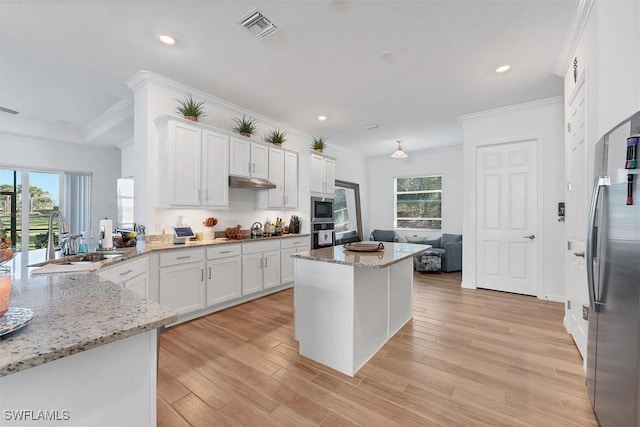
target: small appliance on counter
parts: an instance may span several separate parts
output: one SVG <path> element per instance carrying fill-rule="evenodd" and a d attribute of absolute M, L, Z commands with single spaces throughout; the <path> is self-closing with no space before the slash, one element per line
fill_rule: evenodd
<path fill-rule="evenodd" d="M 251 238 L 256 238 L 263 237 L 263 232 L 262 225 L 260 222 L 256 222 L 252 224 L 251 229 Z"/>
<path fill-rule="evenodd" d="M 191 227 L 182 225 L 183 226 L 173 226 L 173 244 L 185 244 L 187 239 L 194 238 L 195 235 Z"/>
<path fill-rule="evenodd" d="M 113 229 L 113 224 L 112 220 L 106 218 L 99 221 L 99 248 L 104 250 L 113 249 L 112 233 Z"/>

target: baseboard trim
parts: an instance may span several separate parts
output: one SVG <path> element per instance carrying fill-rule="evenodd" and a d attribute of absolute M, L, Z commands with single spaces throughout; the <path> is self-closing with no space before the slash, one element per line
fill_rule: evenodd
<path fill-rule="evenodd" d="M 461 283 L 461 287 L 467 289 L 477 289 L 477 286 L 473 283 L 471 283 L 463 281 Z"/>

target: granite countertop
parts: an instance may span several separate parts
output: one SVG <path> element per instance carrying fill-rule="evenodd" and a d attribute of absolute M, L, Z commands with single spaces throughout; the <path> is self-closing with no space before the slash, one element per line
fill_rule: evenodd
<path fill-rule="evenodd" d="M 334 246 L 300 252 L 290 255 L 294 258 L 297 258 L 352 266 L 366 268 L 384 268 L 419 254 L 431 248 L 429 245 L 406 243 L 399 243 L 383 242 L 384 249 L 378 251 L 366 252 L 358 252 L 345 249 L 344 245 Z M 362 242 L 365 243 L 380 243 L 378 242 Z"/>
<path fill-rule="evenodd" d="M 152 242 L 139 241 L 136 248 L 120 248 L 116 250 L 121 256 L 100 261 L 97 272 L 53 273 L 38 275 L 29 274 L 35 268 L 28 268 L 39 264 L 30 264 L 28 254 L 17 254 L 17 258 L 26 255 L 18 264 L 25 268 L 14 274 L 11 302 L 11 307 L 25 307 L 33 310 L 35 314 L 31 322 L 22 329 L 0 337 L 0 376 L 4 376 L 146 331 L 177 321 L 177 314 L 153 301 L 142 297 L 127 289 L 103 279 L 97 274 L 99 270 L 152 252 L 218 245 L 245 243 L 257 241 L 311 236 L 307 234 L 288 234 L 255 239 L 247 238 L 238 240 L 224 239 L 192 241 L 178 245 L 172 243 L 170 234 Z"/>
<path fill-rule="evenodd" d="M 157 328 L 177 320 L 177 314 L 155 302 L 139 296 L 133 292 L 111 282 L 103 280 L 94 273 L 37 276 L 13 280 L 11 307 L 26 307 L 32 309 L 35 314 L 32 321 L 22 329 L 0 338 L 0 376 L 4 376 L 146 331 Z"/>

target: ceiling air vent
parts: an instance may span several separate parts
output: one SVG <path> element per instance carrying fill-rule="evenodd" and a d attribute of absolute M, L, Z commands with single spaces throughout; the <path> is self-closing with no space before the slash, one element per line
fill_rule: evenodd
<path fill-rule="evenodd" d="M 249 30 L 256 38 L 261 39 L 276 31 L 277 27 L 268 19 L 258 11 L 254 9 L 246 15 L 239 21 L 240 25 Z"/>

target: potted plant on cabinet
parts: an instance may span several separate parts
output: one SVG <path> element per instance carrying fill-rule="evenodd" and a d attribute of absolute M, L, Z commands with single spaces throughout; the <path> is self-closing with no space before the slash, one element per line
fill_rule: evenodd
<path fill-rule="evenodd" d="M 311 148 L 316 151 L 320 153 L 322 153 L 324 148 L 326 147 L 326 142 L 324 138 L 322 137 L 318 137 L 320 138 L 313 137 Z"/>
<path fill-rule="evenodd" d="M 233 130 L 244 136 L 251 137 L 253 133 L 255 133 L 257 127 L 255 119 L 251 117 L 246 117 L 243 115 L 242 119 L 235 118 L 233 119 L 236 124 L 236 126 Z"/>
<path fill-rule="evenodd" d="M 286 132 L 285 132 L 279 129 L 281 128 L 277 128 L 275 129 L 270 131 L 266 134 L 264 138 L 265 142 L 267 142 L 275 145 L 280 146 L 286 141 Z"/>
<path fill-rule="evenodd" d="M 185 119 L 197 122 L 199 117 L 204 117 L 204 107 L 205 101 L 201 101 L 197 102 L 193 99 L 192 94 L 188 93 L 182 100 L 175 99 L 179 104 L 176 111 L 182 114 Z"/>

